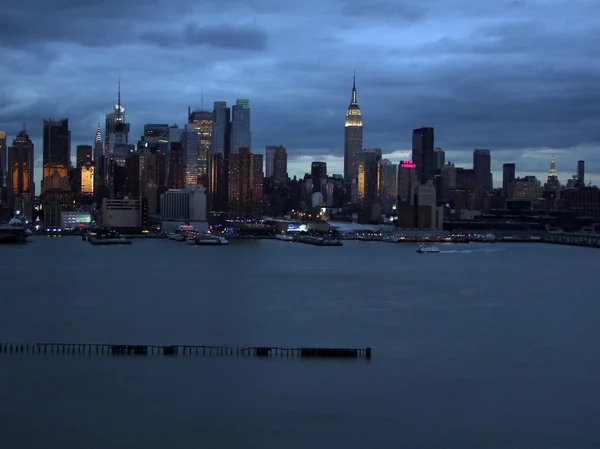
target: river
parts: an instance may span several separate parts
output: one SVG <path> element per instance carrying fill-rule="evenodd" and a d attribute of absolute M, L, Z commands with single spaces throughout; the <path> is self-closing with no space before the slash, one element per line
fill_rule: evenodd
<path fill-rule="evenodd" d="M 600 275 L 600 252 L 596 249 L 538 244 L 442 244 L 440 254 L 416 254 L 414 244 L 345 241 L 343 247 L 322 247 L 279 241 L 233 241 L 222 247 L 193 247 L 166 239 L 136 239 L 131 246 L 94 246 L 75 237 L 33 237 L 29 244 L 0 246 L 0 341 L 183 345 L 373 347 L 372 360 L 205 357 L 162 357 L 56 356 L 0 354 L 0 449 L 47 448 L 260 448 L 313 449 L 478 448 L 600 448 L 600 340 L 598 282 Z"/>

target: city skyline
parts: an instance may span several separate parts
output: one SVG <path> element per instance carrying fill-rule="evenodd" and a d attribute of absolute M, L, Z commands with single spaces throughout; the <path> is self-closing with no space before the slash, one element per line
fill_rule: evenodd
<path fill-rule="evenodd" d="M 108 6 L 82 5 L 76 12 L 82 20 L 73 23 L 74 11 L 63 5 L 50 12 L 30 0 L 8 10 L 9 22 L 19 7 L 33 7 L 54 19 L 45 22 L 62 25 L 60 34 L 33 23 L 26 36 L 8 27 L 1 30 L 0 51 L 8 62 L 0 68 L 5 82 L 0 90 L 3 106 L 0 110 L 0 126 L 11 142 L 25 121 L 36 150 L 36 185 L 41 177 L 42 119 L 69 117 L 73 153 L 76 145 L 93 143 L 97 125 L 114 108 L 118 75 L 122 79 L 122 97 L 133 140 L 142 135 L 145 123 L 185 124 L 188 104 L 199 109 L 204 91 L 204 109 L 210 109 L 214 100 L 226 100 L 230 106 L 239 98 L 250 98 L 252 110 L 252 151 L 263 155 L 267 144 L 287 147 L 289 176 L 305 174 L 314 160 L 327 161 L 329 173 L 343 173 L 344 119 L 355 68 L 364 126 L 364 147 L 383 148 L 383 157 L 395 161 L 409 158 L 412 128 L 435 127 L 436 145 L 446 150 L 446 159 L 469 168 L 474 148 L 491 149 L 495 187 L 501 183 L 501 163 L 515 162 L 518 174 L 546 176 L 551 155 L 555 154 L 559 178 L 564 182 L 576 172 L 576 160 L 586 160 L 587 180 L 599 184 L 600 160 L 595 155 L 600 136 L 594 125 L 600 111 L 591 79 L 598 76 L 598 69 L 588 62 L 586 42 L 598 33 L 585 27 L 594 20 L 596 6 L 588 1 L 567 7 L 565 2 L 484 4 L 461 1 L 448 10 L 446 2 L 434 1 L 400 7 L 384 0 L 371 9 L 350 9 L 350 2 L 335 1 L 323 15 L 326 26 L 314 27 L 314 17 L 297 13 L 298 5 L 277 5 L 268 1 L 257 1 L 246 7 L 235 0 L 215 11 L 216 2 L 203 3 L 203 18 L 196 29 L 189 26 L 179 38 L 167 28 L 149 32 L 158 16 L 149 17 L 155 9 L 126 5 L 114 10 L 123 18 L 136 17 L 140 21 L 114 35 L 104 34 L 101 26 L 97 33 L 79 32 L 88 17 L 107 22 L 119 19 Z M 444 26 L 423 37 L 418 31 L 444 16 Z M 159 20 L 179 15 L 176 0 Z M 562 22 L 580 24 L 577 29 L 562 27 Z M 462 13 L 470 5 L 478 6 L 470 11 L 472 18 Z M 173 63 L 184 68 L 173 73 Z M 173 18 L 173 30 L 182 24 Z M 194 19 L 193 10 L 183 21 Z M 285 51 L 291 44 L 297 51 Z"/>

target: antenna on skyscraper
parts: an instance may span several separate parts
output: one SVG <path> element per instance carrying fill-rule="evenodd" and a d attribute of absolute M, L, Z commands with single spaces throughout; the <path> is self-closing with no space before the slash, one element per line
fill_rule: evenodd
<path fill-rule="evenodd" d="M 203 96 L 204 98 L 203 93 L 203 84 L 201 84 L 201 108 L 202 112 L 204 110 L 203 105 Z"/>
<path fill-rule="evenodd" d="M 117 104 L 118 108 L 119 113 L 121 109 L 121 99 L 120 82 L 120 75 L 119 73 L 118 82 L 118 102 Z"/>

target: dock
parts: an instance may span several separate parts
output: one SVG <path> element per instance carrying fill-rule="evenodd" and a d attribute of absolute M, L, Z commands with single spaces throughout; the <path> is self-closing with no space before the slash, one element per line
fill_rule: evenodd
<path fill-rule="evenodd" d="M 0 355 L 9 354 L 54 355 L 124 356 L 233 356 L 307 358 L 335 358 L 358 359 L 371 359 L 371 348 L 298 348 L 276 347 L 243 347 L 192 345 L 132 345 L 53 343 L 6 343 L 0 343 Z"/>

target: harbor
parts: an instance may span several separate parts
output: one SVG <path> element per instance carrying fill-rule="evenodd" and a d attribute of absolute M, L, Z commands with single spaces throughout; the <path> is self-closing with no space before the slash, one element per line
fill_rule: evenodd
<path fill-rule="evenodd" d="M 301 348 L 253 346 L 246 347 L 192 345 L 158 345 L 120 344 L 116 345 L 108 344 L 41 343 L 40 343 L 0 343 L 0 354 L 60 355 L 84 355 L 133 356 L 234 356 L 308 358 L 334 358 L 371 359 L 371 348 Z"/>

